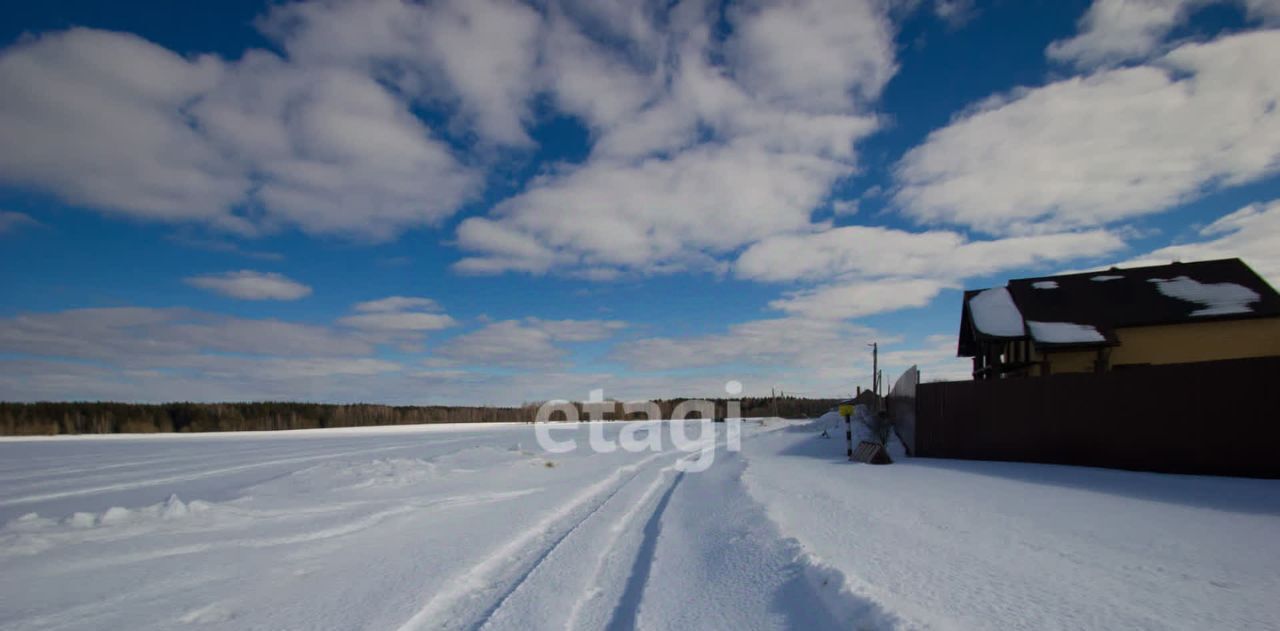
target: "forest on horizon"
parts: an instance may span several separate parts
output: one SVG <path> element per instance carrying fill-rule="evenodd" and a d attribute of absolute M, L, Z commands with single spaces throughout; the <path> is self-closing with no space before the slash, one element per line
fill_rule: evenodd
<path fill-rule="evenodd" d="M 0 435 L 37 435 L 249 431 L 284 430 L 447 423 L 533 422 L 539 407 L 537 403 L 511 407 L 491 406 L 397 406 L 373 404 L 333 404 L 286 402 L 193 403 L 185 402 L 150 404 L 103 402 L 53 402 L 19 403 L 0 402 Z M 742 398 L 740 411 L 743 417 L 780 416 L 786 418 L 805 418 L 820 415 L 838 403 L 840 399 L 819 399 L 779 396 Z M 643 414 L 624 415 L 620 402 L 615 402 L 614 410 L 603 412 L 606 420 L 643 419 Z M 663 418 L 670 418 L 674 408 L 686 399 L 655 400 Z M 715 399 L 715 416 L 727 416 L 727 399 Z M 574 403 L 585 420 L 581 403 Z M 563 416 L 556 414 L 552 420 L 562 420 Z"/>

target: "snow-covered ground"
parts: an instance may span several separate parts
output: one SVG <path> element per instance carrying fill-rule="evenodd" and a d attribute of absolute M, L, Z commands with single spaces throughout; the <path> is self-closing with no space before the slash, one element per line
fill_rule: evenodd
<path fill-rule="evenodd" d="M 411 427 L 297 432 L 0 441 L 0 629 L 411 629 L 930 628 L 945 629 L 1206 628 L 1259 629 L 1280 627 L 1280 482 L 1151 474 L 1055 466 L 916 459 L 882 467 L 844 463 L 843 431 L 819 438 L 819 423 L 745 422 L 741 453 L 722 448 L 703 473 L 675 466 L 691 455 L 674 447 L 662 423 L 664 451 L 589 451 L 586 424 L 556 434 L 576 434 L 581 449 L 561 454 L 543 453 L 528 425 Z M 606 423 L 605 434 L 614 437 L 622 426 Z"/>

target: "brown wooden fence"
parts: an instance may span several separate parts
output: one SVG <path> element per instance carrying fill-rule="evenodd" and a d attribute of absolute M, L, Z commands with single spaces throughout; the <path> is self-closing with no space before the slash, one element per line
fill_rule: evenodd
<path fill-rule="evenodd" d="M 914 456 L 1040 462 L 1170 472 L 1280 478 L 1280 357 L 1271 357 L 1135 368 L 1097 374 L 1063 374 L 1040 377 L 918 384 L 915 391 Z"/>

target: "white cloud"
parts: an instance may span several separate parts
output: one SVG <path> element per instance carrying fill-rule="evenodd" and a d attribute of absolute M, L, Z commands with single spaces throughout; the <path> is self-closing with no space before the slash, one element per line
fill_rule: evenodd
<path fill-rule="evenodd" d="M 237 318 L 183 308 L 128 308 L 75 309 L 49 313 L 31 313 L 0 319 L 0 354 L 10 356 L 0 361 L 0 400 L 29 400 L 224 401 L 263 400 L 375 401 L 405 396 L 399 363 L 371 356 L 377 351 L 376 343 L 363 334 L 338 328 L 266 319 Z"/>
<path fill-rule="evenodd" d="M 475 331 L 452 338 L 437 349 L 437 354 L 454 364 L 521 367 L 541 367 L 558 365 L 568 352 L 556 342 L 585 342 L 606 339 L 625 326 L 623 322 L 598 320 L 543 320 L 531 318 L 524 321 L 506 320 L 491 323 Z"/>
<path fill-rule="evenodd" d="M 282 400 L 335 402 L 404 401 L 406 394 L 415 395 L 400 375 L 401 366 L 395 363 L 368 358 L 312 358 L 300 359 L 197 356 L 175 361 L 156 368 L 123 368 L 119 366 L 44 359 L 0 360 L 0 399 L 12 401 L 73 401 L 96 400 L 141 402 L 204 401 L 208 402 Z"/>
<path fill-rule="evenodd" d="M 584 342 L 597 341 L 609 338 L 619 331 L 627 327 L 627 322 L 616 320 L 576 320 L 572 319 L 550 320 L 535 318 L 526 318 L 526 326 L 545 332 L 553 340 L 560 342 Z"/>
<path fill-rule="evenodd" d="M 294 226 L 307 232 L 372 240 L 390 239 L 408 228 L 435 225 L 481 193 L 483 169 L 511 147 L 529 148 L 534 103 L 543 98 L 561 113 L 578 116 L 591 129 L 591 155 L 585 166 L 554 165 L 516 197 L 459 228 L 459 243 L 474 253 L 457 267 L 471 273 L 565 269 L 594 278 L 718 265 L 715 258 L 771 233 L 804 229 L 836 181 L 858 169 L 853 144 L 880 125 L 869 109 L 896 68 L 888 6 L 876 0 L 815 0 L 720 9 L 695 0 L 679 4 L 561 1 L 536 6 L 496 0 L 333 1 L 287 3 L 272 8 L 258 24 L 286 55 L 255 49 L 230 62 L 207 56 L 187 58 L 131 35 L 81 29 L 41 37 L 0 51 L 0 83 L 15 87 L 0 97 L 4 145 L 26 148 L 0 157 L 0 179 L 53 192 L 72 203 L 163 221 L 204 223 L 250 235 Z M 434 130 L 413 112 L 429 109 Z"/>
<path fill-rule="evenodd" d="M 248 270 L 236 271 L 190 277 L 184 279 L 187 284 L 230 297 L 246 300 L 296 300 L 311 294 L 312 288 L 278 273 L 267 273 Z"/>
<path fill-rule="evenodd" d="M 1228 36 L 1206 44 L 1183 45 L 1145 66 L 1104 71 L 1016 92 L 1003 99 L 989 100 L 928 137 L 924 143 L 908 152 L 895 169 L 901 187 L 894 198 L 906 214 L 922 222 L 963 224 L 988 233 L 1004 234 L 1098 225 L 1159 211 L 1201 195 L 1207 189 L 1240 184 L 1273 174 L 1280 168 L 1280 110 L 1280 76 L 1270 69 L 1280 66 L 1280 33 L 1279 29 Z"/>
<path fill-rule="evenodd" d="M 38 221 L 23 213 L 8 211 L 0 211 L 0 235 L 16 231 L 20 228 L 26 226 L 33 226 L 40 225 Z"/>
<path fill-rule="evenodd" d="M 875 99 L 896 69 L 893 46 L 893 30 L 884 13 L 882 3 L 841 0 L 802 0 L 793 2 L 733 7 L 730 19 L 736 24 L 729 51 L 735 70 L 748 90 L 768 102 L 802 110 L 835 113 L 847 112 L 853 96 L 866 101 Z"/>
<path fill-rule="evenodd" d="M 782 235 L 763 240 L 744 251 L 735 264 L 735 271 L 740 277 L 764 281 L 819 280 L 842 277 L 898 277 L 921 276 L 933 278 L 956 279 L 993 273 L 1000 270 L 1046 262 L 1097 256 L 1113 252 L 1123 247 L 1123 241 L 1113 234 L 1101 230 L 974 241 L 969 241 L 959 233 L 948 231 L 911 232 L 880 227 L 848 226 L 807 234 Z"/>
<path fill-rule="evenodd" d="M 832 202 L 832 210 L 835 215 L 849 216 L 856 215 L 860 209 L 860 202 L 856 199 L 851 200 L 836 200 Z"/>
<path fill-rule="evenodd" d="M 782 298 L 769 302 L 769 307 L 807 318 L 845 319 L 928 305 L 942 289 L 959 286 L 964 279 L 1043 263 L 1091 258 L 1113 253 L 1123 248 L 1125 243 L 1116 235 L 1102 230 L 971 241 L 958 233 L 947 231 L 911 232 L 880 227 L 848 226 L 812 233 L 775 236 L 761 241 L 744 250 L 734 265 L 737 276 L 754 280 L 777 282 L 796 281 L 821 283 L 814 287 L 791 291 Z"/>
<path fill-rule="evenodd" d="M 884 7 L 874 2 L 801 2 L 730 10 L 726 18 L 734 24 L 733 37 L 721 42 L 712 31 L 720 13 L 697 3 L 684 3 L 665 13 L 663 31 L 634 27 L 636 53 L 622 56 L 605 49 L 565 21 L 553 20 L 548 86 L 561 106 L 581 115 L 594 132 L 591 154 L 585 165 L 560 167 L 532 181 L 524 192 L 497 205 L 487 217 L 470 218 L 459 226 L 458 244 L 474 253 L 457 264 L 456 270 L 473 273 L 569 271 L 601 278 L 625 272 L 659 273 L 723 265 L 718 259 L 735 249 L 772 234 L 810 229 L 810 214 L 824 203 L 835 181 L 857 170 L 853 142 L 873 132 L 880 122 L 865 109 L 894 71 L 891 24 Z"/>
<path fill-rule="evenodd" d="M 310 233 L 339 234 L 376 240 L 390 238 L 407 227 L 431 225 L 448 216 L 476 190 L 478 176 L 459 165 L 447 147 L 399 100 L 369 76 L 341 68 L 298 66 L 267 53 L 250 52 L 190 111 L 213 141 L 262 180 L 252 196 L 269 211 L 262 223 L 295 225 Z"/>
<path fill-rule="evenodd" d="M 543 272 L 556 265 L 658 271 L 665 265 L 680 269 L 707 252 L 721 254 L 767 235 L 807 228 L 811 210 L 821 203 L 830 184 L 847 169 L 842 165 L 813 156 L 771 153 L 750 147 L 733 145 L 691 149 L 671 159 L 653 158 L 632 164 L 598 160 L 566 176 L 538 182 L 531 191 L 497 205 L 492 218 L 472 218 L 463 222 L 458 233 L 460 246 L 485 253 L 459 262 L 459 270 L 475 272 L 513 270 Z"/>
<path fill-rule="evenodd" d="M 876 334 L 868 328 L 846 322 L 797 318 L 780 318 L 744 322 L 730 326 L 726 333 L 684 337 L 655 337 L 626 342 L 616 346 L 611 356 L 631 367 L 648 370 L 666 370 L 705 366 L 719 366 L 733 364 L 741 366 L 812 366 L 816 364 L 836 363 L 848 352 L 859 352 L 863 344 L 872 340 Z"/>
<path fill-rule="evenodd" d="M 394 331 L 427 331 L 443 329 L 456 325 L 456 321 L 446 314 L 413 312 L 384 312 L 380 313 L 367 313 L 339 318 L 338 323 L 360 329 L 389 332 Z"/>
<path fill-rule="evenodd" d="M 485 139 L 504 144 L 521 145 L 532 143 L 523 127 L 529 116 L 529 100 L 535 91 L 541 16 L 524 3 L 495 0 L 446 0 L 416 3 L 394 0 L 288 3 L 274 8 L 260 24 L 266 32 L 282 43 L 292 59 L 305 64 L 348 66 L 376 74 L 422 102 L 456 107 L 458 122 L 478 132 Z"/>
<path fill-rule="evenodd" d="M 960 28 L 972 20 L 978 12 L 975 0 L 935 0 L 933 4 L 934 14 L 952 28 Z"/>
<path fill-rule="evenodd" d="M 938 381 L 969 380 L 972 374 L 971 359 L 957 357 L 958 351 L 956 334 L 934 334 L 925 337 L 922 344 L 912 348 L 905 348 L 899 344 L 888 344 L 881 350 L 880 361 L 884 376 L 884 384 L 886 388 L 891 388 L 904 371 L 914 365 L 919 368 L 921 382 Z M 959 305 L 956 305 L 956 317 L 959 317 Z"/>
<path fill-rule="evenodd" d="M 226 68 L 216 57 L 204 56 L 188 60 L 136 36 L 85 29 L 75 29 L 24 40 L 0 52 L 0 146 L 0 181 L 54 191 L 72 203 L 121 212 L 150 219 L 207 221 L 229 227 L 244 227 L 227 209 L 245 196 L 250 182 L 241 168 L 221 154 L 188 121 L 184 108 L 215 85 Z"/>
<path fill-rule="evenodd" d="M 1193 6 L 1208 3 L 1201 0 L 1095 0 L 1079 23 L 1081 33 L 1070 39 L 1053 42 L 1046 51 L 1050 58 L 1083 66 L 1089 66 L 1144 57 L 1156 50 L 1170 30 L 1185 19 Z"/>
<path fill-rule="evenodd" d="M 286 322 L 280 320 L 235 318 L 181 308 L 153 308 L 122 307 L 77 309 L 49 313 L 24 314 L 0 320 L 0 351 L 50 357 L 64 357 L 104 360 L 126 365 L 155 363 L 161 359 L 205 353 L 227 353 L 294 357 L 366 355 L 373 352 L 374 346 L 368 342 L 327 327 Z"/>
<path fill-rule="evenodd" d="M 1217 219 L 1197 232 L 1204 240 L 1167 246 L 1119 264 L 1123 267 L 1162 265 L 1175 261 L 1186 262 L 1227 258 L 1240 258 L 1274 287 L 1280 288 L 1280 200 L 1271 202 L 1252 204 Z"/>
<path fill-rule="evenodd" d="M 1112 64 L 1125 61 L 1145 58 L 1161 49 L 1169 33 L 1187 20 L 1194 11 L 1213 4 L 1243 5 L 1249 17 L 1269 23 L 1280 20 L 1280 4 L 1271 0 L 1110 0 L 1095 0 L 1079 22 L 1080 33 L 1072 38 L 1051 43 L 1046 51 L 1048 57 L 1061 62 L 1070 62 L 1082 67 Z"/>
<path fill-rule="evenodd" d="M 811 289 L 787 293 L 785 298 L 775 300 L 769 303 L 770 307 L 794 315 L 818 319 L 846 319 L 907 308 L 922 307 L 930 303 L 941 290 L 948 286 L 948 282 L 931 279 L 882 279 L 866 281 L 839 282 Z"/>
<path fill-rule="evenodd" d="M 355 311 L 367 313 L 378 313 L 404 311 L 408 310 L 435 311 L 441 310 L 439 304 L 434 300 L 422 297 L 390 296 L 385 298 L 357 303 L 354 307 Z"/>
<path fill-rule="evenodd" d="M 399 341 L 403 344 L 412 344 L 420 341 L 422 332 L 445 329 L 456 325 L 458 321 L 441 311 L 440 305 L 432 299 L 421 297 L 390 296 L 385 298 L 357 303 L 352 307 L 356 314 L 343 317 L 338 320 L 339 324 L 358 329 L 373 335 L 375 340 L 381 342 Z"/>
<path fill-rule="evenodd" d="M 18 43 L 0 53 L 0 143 L 10 149 L 0 156 L 0 181 L 51 191 L 71 203 L 152 220 L 202 223 L 248 235 L 288 225 L 311 232 L 369 239 L 388 239 L 407 227 L 436 224 L 476 192 L 479 175 L 460 165 L 451 152 L 401 100 L 368 75 L 338 66 L 303 65 L 254 49 L 234 63 L 207 56 L 187 59 L 133 35 L 75 28 Z"/>
<path fill-rule="evenodd" d="M 384 298 L 356 303 L 353 307 L 354 314 L 339 318 L 338 324 L 358 330 L 371 342 L 382 344 L 396 343 L 403 352 L 420 352 L 424 333 L 453 327 L 458 324 L 454 318 L 442 312 L 441 306 L 435 301 L 426 297 L 390 296 Z"/>

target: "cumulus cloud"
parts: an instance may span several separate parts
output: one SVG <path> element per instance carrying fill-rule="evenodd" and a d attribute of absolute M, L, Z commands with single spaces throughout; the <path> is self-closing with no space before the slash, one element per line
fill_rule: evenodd
<path fill-rule="evenodd" d="M 453 318 L 445 314 L 413 312 L 384 312 L 380 313 L 370 313 L 348 316 L 339 319 L 339 323 L 356 328 L 374 331 L 427 331 L 443 329 L 454 326 L 456 322 Z"/>
<path fill-rule="evenodd" d="M 456 320 L 447 314 L 441 313 L 441 306 L 432 299 L 421 297 L 391 296 L 385 298 L 357 303 L 353 308 L 357 313 L 338 319 L 339 324 L 374 333 L 408 334 L 407 340 L 417 340 L 415 334 L 423 332 L 448 328 L 457 325 Z"/>
<path fill-rule="evenodd" d="M 206 353 L 224 353 L 295 357 L 368 355 L 375 347 L 368 342 L 328 327 L 265 319 L 236 318 L 182 308 L 117 307 L 77 309 L 48 313 L 23 314 L 0 320 L 0 352 L 112 361 L 123 364 L 154 364 L 158 359 Z"/>
<path fill-rule="evenodd" d="M 0 181 L 50 191 L 74 204 L 160 221 L 202 223 L 243 234 L 253 234 L 285 225 L 316 233 L 385 240 L 407 227 L 432 224 L 451 214 L 476 191 L 480 176 L 463 166 L 407 105 L 370 76 L 339 66 L 306 65 L 257 50 L 248 51 L 239 62 L 226 62 L 209 55 L 186 58 L 133 35 L 79 28 L 26 40 L 0 52 L 0 143 L 11 148 L 0 157 Z"/>
<path fill-rule="evenodd" d="M 433 299 L 421 297 L 391 296 L 385 298 L 357 303 L 354 307 L 354 311 L 369 313 L 379 313 L 410 310 L 435 311 L 441 310 L 439 304 Z"/>
<path fill-rule="evenodd" d="M 1024 90 L 984 102 L 942 129 L 932 132 L 923 144 L 909 151 L 895 168 L 900 188 L 893 199 L 907 215 L 921 222 L 963 224 L 987 233 L 1004 234 L 1099 225 L 1159 211 L 1201 195 L 1205 190 L 1249 182 L 1274 174 L 1280 166 L 1280 110 L 1274 106 L 1280 96 L 1280 76 L 1270 69 L 1280 66 L 1280 33 L 1279 29 L 1226 36 L 1209 43 L 1183 45 L 1146 65 L 1103 71 Z"/>
<path fill-rule="evenodd" d="M 833 183 L 857 170 L 854 142 L 878 129 L 879 122 L 868 108 L 894 71 L 892 23 L 880 2 L 811 2 L 736 7 L 725 17 L 735 26 L 728 40 L 716 36 L 717 12 L 699 3 L 681 3 L 663 16 L 664 30 L 637 28 L 636 54 L 619 56 L 561 20 L 551 34 L 550 58 L 575 75 L 549 69 L 549 86 L 559 105 L 582 116 L 594 134 L 587 163 L 559 168 L 532 181 L 524 192 L 497 205 L 488 216 L 471 218 L 459 225 L 457 243 L 474 254 L 457 263 L 456 270 L 472 273 L 572 271 L 602 277 L 624 272 L 658 273 L 713 267 L 730 251 L 772 234 L 810 229 L 810 214 L 825 202 Z"/>
<path fill-rule="evenodd" d="M 260 182 L 251 196 L 269 212 L 258 223 L 291 225 L 316 234 L 341 234 L 375 240 L 387 239 L 412 226 L 431 225 L 450 215 L 477 189 L 478 175 L 461 166 L 448 147 L 402 101 L 371 77 L 342 67 L 301 65 L 261 51 L 251 51 L 222 77 L 218 84 L 189 109 L 212 144 L 234 159 Z"/>
<path fill-rule="evenodd" d="M 847 322 L 798 318 L 778 318 L 744 322 L 730 326 L 725 333 L 683 337 L 653 337 L 625 342 L 616 346 L 612 354 L 615 359 L 635 368 L 651 370 L 667 370 L 706 366 L 721 366 L 731 364 L 754 366 L 798 365 L 811 366 L 831 361 L 831 353 L 846 348 L 859 348 L 875 336 L 874 330 Z"/>
<path fill-rule="evenodd" d="M 44 359 L 0 360 L 0 399 L 11 401 L 73 401 L 96 400 L 159 403 L 177 401 L 218 402 L 256 400 L 295 400 L 329 402 L 368 402 L 373 395 L 379 400 L 396 400 L 412 390 L 402 387 L 403 381 L 397 378 L 402 368 L 398 363 L 368 358 L 238 358 L 222 356 L 202 356 L 155 368 L 123 368 L 119 366 Z"/>
<path fill-rule="evenodd" d="M 484 251 L 484 256 L 464 258 L 457 266 L 461 271 L 490 272 L 511 270 L 543 272 L 554 266 L 656 271 L 690 268 L 703 252 L 722 253 L 770 234 L 807 228 L 811 210 L 821 202 L 830 183 L 846 170 L 836 163 L 809 156 L 777 154 L 732 145 L 691 149 L 671 159 L 653 158 L 627 165 L 606 161 L 592 163 L 566 176 L 547 180 L 526 193 L 500 204 L 495 210 L 496 219 L 475 217 L 462 222 L 457 235 L 463 248 Z"/>
<path fill-rule="evenodd" d="M 1224 216 L 1197 231 L 1198 240 L 1167 246 L 1118 264 L 1122 267 L 1168 264 L 1173 261 L 1185 262 L 1229 258 L 1241 258 L 1274 287 L 1280 287 L 1280 225 L 1280 200 L 1251 204 Z"/>
<path fill-rule="evenodd" d="M 921 343 L 914 346 L 909 346 L 902 344 L 889 344 L 884 347 L 880 355 L 880 364 L 884 373 L 886 385 L 892 387 L 894 381 L 907 369 L 914 365 L 919 369 L 921 382 L 938 381 L 965 380 L 971 378 L 972 366 L 970 358 L 957 358 L 957 340 L 954 333 L 940 333 L 925 336 Z"/>
<path fill-rule="evenodd" d="M 1270 0 L 1095 0 L 1079 22 L 1079 34 L 1071 38 L 1051 43 L 1046 52 L 1049 57 L 1060 62 L 1070 62 L 1082 67 L 1113 64 L 1148 57 L 1162 48 L 1169 33 L 1187 20 L 1194 11 L 1215 4 L 1231 4 L 1243 7 L 1249 18 L 1267 23 L 1280 22 L 1280 5 Z"/>
<path fill-rule="evenodd" d="M 360 333 L 334 327 L 265 319 L 240 318 L 182 308 L 118 307 L 27 313 L 0 320 L 0 388 L 0 400 L 82 400 L 175 401 L 277 400 L 364 401 L 384 387 L 394 388 L 401 364 L 374 356 L 378 345 Z"/>
<path fill-rule="evenodd" d="M 921 307 L 929 304 L 942 289 L 948 286 L 948 282 L 935 279 L 883 279 L 864 281 L 839 282 L 812 289 L 790 292 L 785 297 L 770 302 L 768 306 L 791 314 L 812 318 L 851 318 L 908 308 Z"/>
<path fill-rule="evenodd" d="M 250 185 L 246 172 L 214 148 L 186 117 L 185 108 L 215 85 L 226 70 L 224 63 L 210 55 L 187 59 L 133 35 L 85 29 L 76 29 L 23 40 L 0 53 L 0 146 L 0 181 L 54 191 L 70 202 L 151 219 L 208 221 L 230 227 L 244 227 L 227 209 L 243 198 Z"/>
<path fill-rule="evenodd" d="M 880 3 L 839 0 L 803 0 L 782 4 L 750 3 L 734 7 L 729 18 L 736 28 L 728 48 L 734 69 L 748 91 L 768 101 L 804 111 L 847 112 L 852 96 L 867 101 L 876 98 L 896 69 L 892 43 L 893 31 Z"/>
<path fill-rule="evenodd" d="M 625 326 L 624 322 L 601 320 L 545 320 L 530 318 L 525 320 L 506 320 L 491 323 L 477 330 L 452 338 L 437 349 L 437 355 L 453 364 L 518 367 L 530 368 L 559 365 L 567 352 L 558 342 L 585 342 L 606 339 Z"/>
<path fill-rule="evenodd" d="M 298 2 L 277 6 L 259 22 L 264 31 L 282 44 L 292 58 L 306 64 L 345 66 L 371 73 L 392 84 L 422 103 L 451 107 L 457 123 L 475 131 L 484 139 L 501 144 L 524 145 L 532 143 L 524 128 L 529 117 L 529 100 L 536 89 L 536 64 L 542 16 L 524 3 L 495 0 L 444 0 L 418 3 L 399 0 L 352 1 Z"/>
<path fill-rule="evenodd" d="M 270 273 L 247 270 L 241 270 L 215 274 L 203 275 L 185 278 L 185 282 L 190 285 L 230 297 L 246 300 L 296 300 L 311 294 L 312 288 L 278 273 Z"/>
<path fill-rule="evenodd" d="M 940 230 L 917 232 L 870 226 L 846 226 L 808 234 L 782 235 L 763 240 L 746 249 L 735 263 L 735 271 L 739 277 L 764 281 L 821 280 L 840 276 L 871 277 L 922 276 L 953 279 L 989 274 L 1000 270 L 1039 263 L 1102 255 L 1116 251 L 1125 245 L 1122 240 L 1110 232 L 1099 230 L 985 240 L 970 240 L 956 232 Z"/>
<path fill-rule="evenodd" d="M 886 4 L 872 0 L 814 0 L 740 5 L 725 13 L 706 3 L 602 3 L 562 0 L 535 7 L 501 0 L 363 1 L 294 2 L 272 7 L 258 24 L 285 55 L 253 48 L 232 62 L 209 55 L 185 57 L 133 35 L 85 29 L 43 35 L 0 51 L 0 141 L 24 149 L 0 156 L 0 180 L 50 191 L 75 204 L 169 222 L 199 222 L 251 235 L 284 227 L 371 240 L 389 239 L 412 227 L 436 225 L 481 192 L 483 165 L 495 159 L 494 147 L 531 148 L 532 107 L 541 97 L 591 130 L 591 154 L 585 165 L 550 168 L 517 196 L 459 227 L 458 243 L 474 254 L 457 265 L 465 273 L 570 269 L 597 279 L 630 270 L 661 272 L 716 264 L 717 257 L 770 233 L 803 229 L 838 179 L 857 171 L 853 143 L 878 128 L 872 105 L 895 70 L 893 28 Z M 432 110 L 432 127 L 414 112 Z"/>
<path fill-rule="evenodd" d="M 951 231 L 912 232 L 879 227 L 848 226 L 807 234 L 782 235 L 763 240 L 746 249 L 734 264 L 737 276 L 759 281 L 819 283 L 813 287 L 792 291 L 768 304 L 772 308 L 808 318 L 850 318 L 928 305 L 942 289 L 958 286 L 963 279 L 1043 263 L 1090 258 L 1113 253 L 1124 247 L 1124 242 L 1114 234 L 1102 230 L 973 241 Z"/>

